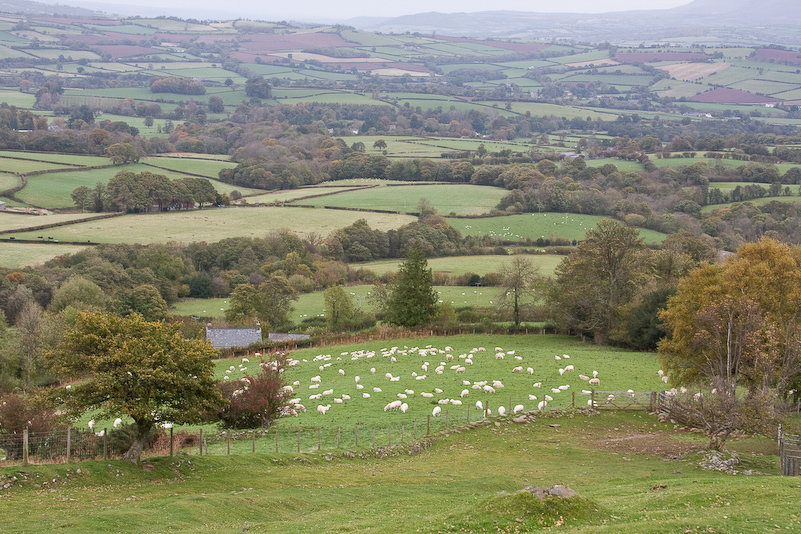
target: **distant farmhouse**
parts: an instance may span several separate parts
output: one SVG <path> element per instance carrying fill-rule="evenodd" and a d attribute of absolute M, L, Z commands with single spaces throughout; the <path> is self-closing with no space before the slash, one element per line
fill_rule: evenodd
<path fill-rule="evenodd" d="M 207 325 L 206 330 L 206 339 L 211 341 L 213 347 L 217 349 L 223 348 L 242 347 L 246 347 L 254 343 L 262 342 L 262 332 L 261 327 L 233 329 L 234 328 L 213 328 Z"/>

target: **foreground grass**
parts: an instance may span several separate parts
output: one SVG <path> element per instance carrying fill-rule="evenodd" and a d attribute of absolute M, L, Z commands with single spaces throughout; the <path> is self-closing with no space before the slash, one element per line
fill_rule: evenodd
<path fill-rule="evenodd" d="M 792 479 L 778 476 L 770 441 L 749 439 L 732 443 L 733 448 L 756 449 L 758 454 L 742 454 L 749 467 L 775 476 L 734 476 L 697 468 L 697 455 L 667 460 L 675 451 L 685 451 L 701 443 L 696 434 L 681 433 L 645 414 L 608 413 L 593 417 L 580 414 L 558 419 L 541 418 L 535 423 L 520 425 L 500 421 L 469 430 L 463 429 L 437 435 L 432 447 L 413 455 L 364 450 L 351 457 L 341 454 L 253 454 L 233 456 L 184 456 L 151 458 L 152 472 L 117 461 L 1 469 L 0 474 L 17 477 L 21 481 L 1 490 L 0 509 L 4 533 L 41 532 L 242 532 L 247 524 L 247 532 L 516 532 L 540 530 L 561 522 L 558 531 L 590 533 L 733 532 L 797 531 L 801 526 L 797 505 L 800 490 Z M 579 492 L 581 499 L 541 503 L 513 493 L 528 485 L 546 486 L 565 484 Z"/>

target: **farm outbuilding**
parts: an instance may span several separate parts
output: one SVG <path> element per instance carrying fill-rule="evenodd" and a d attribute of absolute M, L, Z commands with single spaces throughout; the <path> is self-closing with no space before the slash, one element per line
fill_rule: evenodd
<path fill-rule="evenodd" d="M 210 340 L 214 348 L 219 348 L 246 347 L 254 343 L 262 342 L 262 332 L 261 327 L 233 329 L 234 328 L 213 328 L 207 325 L 206 330 L 206 339 Z"/>

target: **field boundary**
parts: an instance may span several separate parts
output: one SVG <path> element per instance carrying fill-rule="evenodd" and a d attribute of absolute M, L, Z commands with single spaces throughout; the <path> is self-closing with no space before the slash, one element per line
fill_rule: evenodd
<path fill-rule="evenodd" d="M 778 439 L 781 473 L 785 476 L 801 476 L 801 435 L 784 434 L 781 425 L 779 425 L 778 432 Z"/>
<path fill-rule="evenodd" d="M 124 215 L 124 212 L 114 212 L 92 217 L 88 217 L 66 221 L 22 228 L 5 230 L 0 230 L 0 235 L 31 231 L 35 231 L 77 224 L 91 221 L 117 217 Z M 34 240 L 19 240 L 15 239 L 14 241 L 21 242 L 31 242 L 35 243 L 40 241 Z M 83 243 L 75 243 L 78 244 L 85 244 Z"/>

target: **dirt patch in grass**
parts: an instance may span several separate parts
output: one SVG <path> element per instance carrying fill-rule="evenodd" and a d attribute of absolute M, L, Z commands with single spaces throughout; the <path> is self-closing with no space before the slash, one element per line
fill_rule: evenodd
<path fill-rule="evenodd" d="M 621 432 L 616 435 L 593 440 L 592 445 L 599 449 L 617 452 L 624 454 L 638 454 L 648 456 L 658 456 L 667 457 L 678 456 L 697 448 L 701 445 L 697 441 L 688 439 L 685 432 L 670 432 L 661 430 L 647 433 L 635 433 Z"/>

